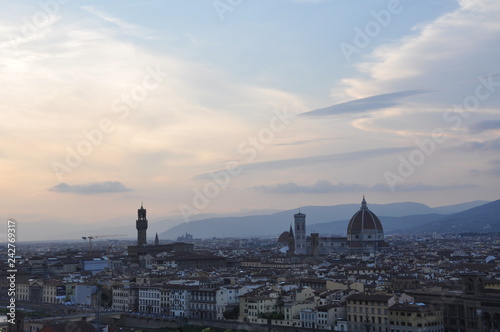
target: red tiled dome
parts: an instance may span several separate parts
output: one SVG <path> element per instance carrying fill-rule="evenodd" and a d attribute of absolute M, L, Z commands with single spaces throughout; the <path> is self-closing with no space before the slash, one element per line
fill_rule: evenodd
<path fill-rule="evenodd" d="M 348 233 L 354 230 L 358 230 L 359 231 L 364 229 L 366 230 L 370 229 L 383 231 L 381 223 L 378 217 L 372 212 L 368 210 L 360 210 L 354 214 L 349 223 L 348 228 Z"/>
<path fill-rule="evenodd" d="M 372 234 L 376 236 L 367 235 L 367 239 L 366 237 L 365 240 L 369 239 L 378 240 L 382 238 L 376 235 L 383 234 L 383 230 L 382 225 L 378 217 L 372 212 L 368 209 L 364 196 L 363 199 L 360 210 L 355 213 L 348 224 L 347 233 L 349 239 L 352 235 L 352 240 L 360 238 L 360 237 L 354 235 L 368 234 Z"/>
<path fill-rule="evenodd" d="M 282 233 L 279 237 L 277 242 L 280 243 L 288 243 L 288 242 L 290 238 L 290 233 L 287 231 L 286 231 Z"/>

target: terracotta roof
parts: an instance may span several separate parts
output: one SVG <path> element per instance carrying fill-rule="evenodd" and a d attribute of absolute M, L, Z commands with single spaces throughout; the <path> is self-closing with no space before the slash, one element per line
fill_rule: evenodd
<path fill-rule="evenodd" d="M 354 231 L 355 232 L 363 230 L 377 230 L 382 232 L 383 230 L 381 223 L 378 217 L 372 212 L 368 208 L 365 201 L 364 196 L 360 210 L 355 213 L 351 219 L 348 226 L 347 233 L 350 234 Z"/>
<path fill-rule="evenodd" d="M 405 303 L 397 303 L 388 308 L 390 309 L 389 310 L 397 311 L 414 312 L 425 312 L 434 310 L 438 309 L 438 308 L 423 304 Z"/>
<path fill-rule="evenodd" d="M 279 237 L 277 242 L 282 243 L 288 243 L 288 242 L 290 238 L 290 233 L 287 231 L 286 231 L 282 233 Z"/>
<path fill-rule="evenodd" d="M 347 297 L 347 300 L 353 300 L 372 301 L 385 302 L 394 296 L 391 294 L 373 294 L 357 293 L 359 294 L 354 294 Z"/>

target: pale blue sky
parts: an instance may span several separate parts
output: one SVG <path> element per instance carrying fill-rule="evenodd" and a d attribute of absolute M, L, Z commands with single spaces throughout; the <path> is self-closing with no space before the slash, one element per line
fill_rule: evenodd
<path fill-rule="evenodd" d="M 284 1 L 72 1 L 44 0 L 19 3 L 4 1 L 0 21 L 0 85 L 3 91 L 0 109 L 0 171 L 5 174 L 1 189 L 5 215 L 39 221 L 49 217 L 74 222 L 87 222 L 132 215 L 142 200 L 155 216 L 182 215 L 191 220 L 199 213 L 237 213 L 241 210 L 282 209 L 308 205 L 322 205 L 358 202 L 364 193 L 371 203 L 414 201 L 436 206 L 475 200 L 497 200 L 500 175 L 499 143 L 500 57 L 500 4 L 494 0 L 390 1 Z M 231 175 L 215 180 L 210 173 Z M 235 166 L 233 174 L 228 173 L 228 164 Z"/>

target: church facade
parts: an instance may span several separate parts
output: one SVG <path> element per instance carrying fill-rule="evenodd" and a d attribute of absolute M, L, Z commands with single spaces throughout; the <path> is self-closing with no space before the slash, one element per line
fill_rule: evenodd
<path fill-rule="evenodd" d="M 374 254 L 388 248 L 388 244 L 384 239 L 384 234 L 382 225 L 378 217 L 371 211 L 368 208 L 365 198 L 363 197 L 360 209 L 354 213 L 348 225 L 346 237 L 322 236 L 318 233 L 312 233 L 306 237 L 306 215 L 300 212 L 294 215 L 294 227 L 280 235 L 278 242 L 288 246 L 288 253 L 295 255 L 319 255 L 323 256 L 331 253 L 348 254 Z"/>

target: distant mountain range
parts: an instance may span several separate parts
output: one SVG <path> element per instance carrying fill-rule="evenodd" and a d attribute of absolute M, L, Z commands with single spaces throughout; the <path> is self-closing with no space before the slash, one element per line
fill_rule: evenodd
<path fill-rule="evenodd" d="M 397 233 L 425 233 L 436 232 L 440 233 L 457 232 L 500 232 L 500 200 L 492 202 L 478 201 L 433 208 L 423 204 L 411 202 L 384 204 L 368 204 L 369 209 L 380 218 L 386 234 Z M 299 211 L 295 209 L 278 212 L 270 211 L 245 211 L 243 216 L 212 215 L 196 216 L 200 219 L 189 222 L 183 222 L 181 217 L 159 217 L 149 221 L 148 240 L 152 241 L 157 231 L 160 239 L 174 240 L 179 236 L 190 232 L 195 238 L 228 237 L 268 237 L 277 236 L 288 229 L 293 221 L 293 215 Z M 91 224 L 69 224 L 59 219 L 41 219 L 36 222 L 24 222 L 21 215 L 18 220 L 18 241 L 35 241 L 76 239 L 82 241 L 81 236 L 125 234 L 129 236 L 112 239 L 136 239 L 135 221 L 136 215 L 132 215 L 126 220 L 122 217 Z M 332 206 L 303 206 L 300 211 L 307 215 L 307 233 L 315 232 L 332 235 L 345 235 L 348 222 L 354 213 L 360 208 L 360 204 L 343 204 Z"/>
<path fill-rule="evenodd" d="M 500 232 L 500 199 L 492 202 L 460 212 L 445 216 L 416 227 L 411 231 L 420 233 L 427 232 L 451 233 L 472 232 L 482 233 L 485 232 Z"/>
<path fill-rule="evenodd" d="M 486 218 L 481 232 L 500 231 L 499 219 L 500 213 L 500 200 L 494 202 L 478 201 L 433 208 L 423 204 L 411 202 L 384 204 L 368 204 L 369 209 L 379 217 L 387 234 L 393 233 L 434 232 L 479 232 L 477 222 L 469 222 L 469 220 L 477 220 L 481 218 Z M 186 233 L 190 233 L 196 238 L 225 237 L 276 236 L 289 229 L 290 225 L 293 221 L 293 214 L 297 213 L 297 210 L 288 210 L 272 214 L 237 217 L 225 217 L 211 218 L 179 224 L 160 234 L 160 238 L 169 239 L 174 239 Z M 345 235 L 349 220 L 356 211 L 360 208 L 360 204 L 343 204 L 332 206 L 308 206 L 301 208 L 301 212 L 306 214 L 307 233 L 314 232 L 333 235 Z M 460 221 L 460 227 L 454 225 L 454 221 Z M 492 228 L 486 228 L 488 224 Z M 497 223 L 493 221 L 496 217 Z"/>

